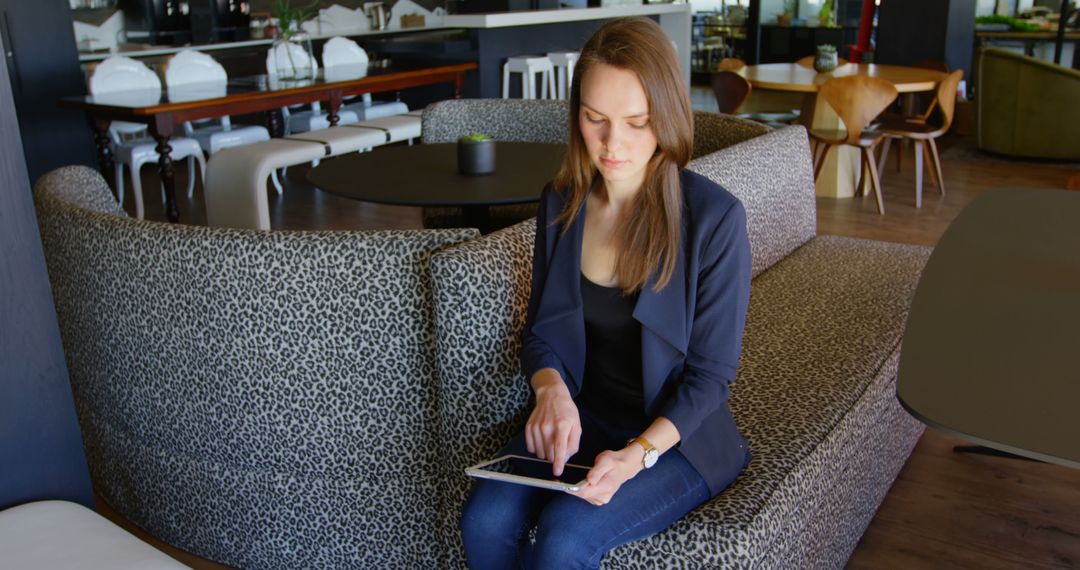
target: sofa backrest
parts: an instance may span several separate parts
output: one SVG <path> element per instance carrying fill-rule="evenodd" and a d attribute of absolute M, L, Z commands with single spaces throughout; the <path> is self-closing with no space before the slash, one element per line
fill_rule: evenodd
<path fill-rule="evenodd" d="M 431 500 L 439 481 L 423 477 L 437 462 L 434 337 L 428 262 L 433 250 L 476 237 L 475 229 L 399 231 L 264 232 L 146 222 L 86 208 L 112 198 L 94 170 L 70 166 L 47 175 L 35 186 L 39 220 L 68 365 L 97 493 L 126 517 L 168 543 L 236 567 L 431 567 L 437 564 L 431 540 L 435 513 Z"/>
<path fill-rule="evenodd" d="M 702 111 L 694 111 L 694 139 L 693 158 L 698 158 L 762 135 L 772 131 L 770 127 L 760 123 L 725 114 Z"/>
<path fill-rule="evenodd" d="M 499 141 L 516 142 L 532 142 L 558 144 L 567 142 L 567 102 L 563 100 L 487 99 L 452 99 L 434 103 L 425 108 L 422 115 L 422 142 L 426 144 L 455 142 L 459 137 L 474 133 L 486 134 Z"/>
<path fill-rule="evenodd" d="M 567 143 L 568 102 L 564 100 L 482 99 L 454 99 L 437 102 L 425 108 L 422 118 L 422 139 L 425 144 L 455 142 L 459 137 L 473 133 L 487 134 L 497 140 L 515 142 Z M 694 158 L 702 156 L 769 132 L 770 128 L 762 124 L 728 115 L 701 111 L 694 111 Z"/>
<path fill-rule="evenodd" d="M 977 141 L 979 149 L 1002 154 L 1049 159 L 1080 160 L 1080 113 L 1080 70 L 1076 70 L 998 48 L 986 48 L 977 55 L 976 91 L 977 119 Z"/>
<path fill-rule="evenodd" d="M 803 127 L 793 126 L 772 131 L 693 160 L 687 168 L 718 183 L 738 198 L 746 209 L 748 230 L 752 254 L 752 273 L 755 277 L 816 235 L 816 204 L 814 182 L 807 134 Z"/>

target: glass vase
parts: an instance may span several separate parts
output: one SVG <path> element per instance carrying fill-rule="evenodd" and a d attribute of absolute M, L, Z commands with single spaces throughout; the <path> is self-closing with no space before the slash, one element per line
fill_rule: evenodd
<path fill-rule="evenodd" d="M 273 45 L 274 60 L 277 79 L 281 81 L 301 81 L 314 79 L 315 73 L 315 67 L 310 37 L 306 32 L 298 31 L 287 34 L 278 34 Z"/>

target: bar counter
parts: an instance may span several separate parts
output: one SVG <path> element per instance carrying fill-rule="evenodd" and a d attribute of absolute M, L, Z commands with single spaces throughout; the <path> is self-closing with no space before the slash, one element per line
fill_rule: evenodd
<path fill-rule="evenodd" d="M 335 35 L 349 36 L 368 50 L 393 58 L 426 58 L 447 61 L 476 61 L 480 67 L 465 83 L 464 97 L 501 97 L 501 66 L 507 57 L 558 51 L 577 51 L 592 32 L 607 20 L 628 16 L 646 16 L 656 19 L 675 43 L 686 80 L 689 84 L 691 6 L 684 2 L 569 9 L 524 11 L 500 13 L 447 15 L 437 20 L 437 16 L 426 15 L 431 23 L 427 26 L 402 28 L 395 21 L 385 30 L 337 30 L 333 33 L 311 35 L 316 44 Z M 245 41 L 177 47 L 155 46 L 144 49 L 121 51 L 117 54 L 137 58 L 165 58 L 183 49 L 195 49 L 208 52 L 218 58 L 233 50 L 261 51 L 262 46 L 270 47 L 273 39 L 256 39 Z M 109 57 L 109 53 L 80 54 L 79 61 L 89 65 Z M 439 32 L 450 34 L 461 31 L 462 40 L 455 45 L 439 38 Z"/>

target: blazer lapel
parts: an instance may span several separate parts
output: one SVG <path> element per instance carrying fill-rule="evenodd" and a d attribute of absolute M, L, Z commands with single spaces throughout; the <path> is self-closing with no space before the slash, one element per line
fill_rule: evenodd
<path fill-rule="evenodd" d="M 653 291 L 654 279 L 650 280 L 639 296 L 633 315 L 642 326 L 641 336 L 643 388 L 647 412 L 651 412 L 675 361 L 685 357 L 688 346 L 687 313 L 691 308 L 687 301 L 686 262 L 684 248 L 680 247 L 677 251 L 676 266 L 671 279 L 667 286 L 659 292 Z"/>
<path fill-rule="evenodd" d="M 564 379 L 569 383 L 572 395 L 576 395 L 580 389 L 585 366 L 585 349 L 586 343 L 582 302 L 580 287 L 581 249 L 584 221 L 584 203 L 581 211 L 567 233 L 561 236 L 561 229 L 557 224 L 545 229 L 549 243 L 555 239 L 555 244 L 549 259 L 549 264 L 532 332 L 546 343 L 560 359 L 571 377 Z"/>

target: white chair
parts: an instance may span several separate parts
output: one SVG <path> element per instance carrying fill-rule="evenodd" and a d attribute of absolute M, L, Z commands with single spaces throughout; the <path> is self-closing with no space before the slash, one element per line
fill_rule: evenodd
<path fill-rule="evenodd" d="M 111 56 L 98 65 L 90 79 L 90 93 L 96 97 L 115 97 L 118 101 L 139 100 L 154 102 L 160 100 L 161 82 L 157 75 L 141 62 L 122 56 Z M 117 198 L 119 203 L 123 204 L 125 164 L 130 169 L 137 216 L 141 220 L 144 216 L 144 209 L 140 173 L 142 166 L 148 163 L 155 163 L 160 159 L 156 150 L 157 142 L 146 136 L 129 140 L 124 137 L 125 131 L 131 131 L 131 127 L 121 125 L 117 127 L 109 126 L 113 147 Z M 205 162 L 200 145 L 196 140 L 186 137 L 170 138 L 168 143 L 171 148 L 171 157 L 175 160 L 188 158 L 188 197 L 192 195 L 195 182 L 195 162 L 200 164 L 200 174 L 205 175 Z"/>
<path fill-rule="evenodd" d="M 330 123 L 319 102 L 311 103 L 310 110 L 293 111 L 288 107 L 282 107 L 284 121 L 285 135 L 330 127 Z M 299 45 L 284 42 L 267 51 L 266 66 L 267 72 L 271 79 L 272 84 L 278 81 L 277 74 L 279 63 L 287 60 L 291 57 L 291 61 L 296 62 L 306 61 L 314 74 L 318 69 L 318 63 L 313 55 L 308 53 Z M 338 125 L 358 122 L 359 118 L 355 112 L 343 109 L 338 112 L 339 120 Z"/>
<path fill-rule="evenodd" d="M 537 73 L 541 74 L 540 98 L 546 98 L 555 99 L 555 79 L 553 62 L 546 56 L 520 56 L 509 58 L 503 66 L 503 74 L 502 95 L 504 99 L 509 98 L 509 90 L 512 72 L 522 74 L 522 97 L 526 99 L 536 99 L 537 95 L 535 79 Z"/>
<path fill-rule="evenodd" d="M 342 78 L 357 79 L 365 76 L 369 60 L 367 53 L 355 42 L 344 37 L 338 36 L 328 40 L 323 47 L 322 56 L 325 77 L 330 81 L 337 75 L 342 75 Z M 391 102 L 373 102 L 370 94 L 366 93 L 361 96 L 361 102 L 344 104 L 342 108 L 356 113 L 360 120 L 366 120 L 408 113 L 409 109 L 405 103 L 399 101 Z"/>
<path fill-rule="evenodd" d="M 550 52 L 546 55 L 551 61 L 555 69 L 555 78 L 557 82 L 557 86 L 556 91 L 558 99 L 568 99 L 572 85 L 574 69 L 576 63 L 580 56 L 580 52 Z"/>
<path fill-rule="evenodd" d="M 165 78 L 170 101 L 175 102 L 184 100 L 223 97 L 227 94 L 227 74 L 224 68 L 210 55 L 194 50 L 182 50 L 170 59 L 166 68 Z M 196 126 L 189 122 L 184 123 L 185 134 L 197 141 L 206 155 L 211 156 L 223 149 L 255 143 L 271 139 L 267 128 L 260 126 L 248 126 L 232 127 L 230 116 L 224 116 Z M 276 188 L 281 189 L 275 170 L 271 175 Z"/>

